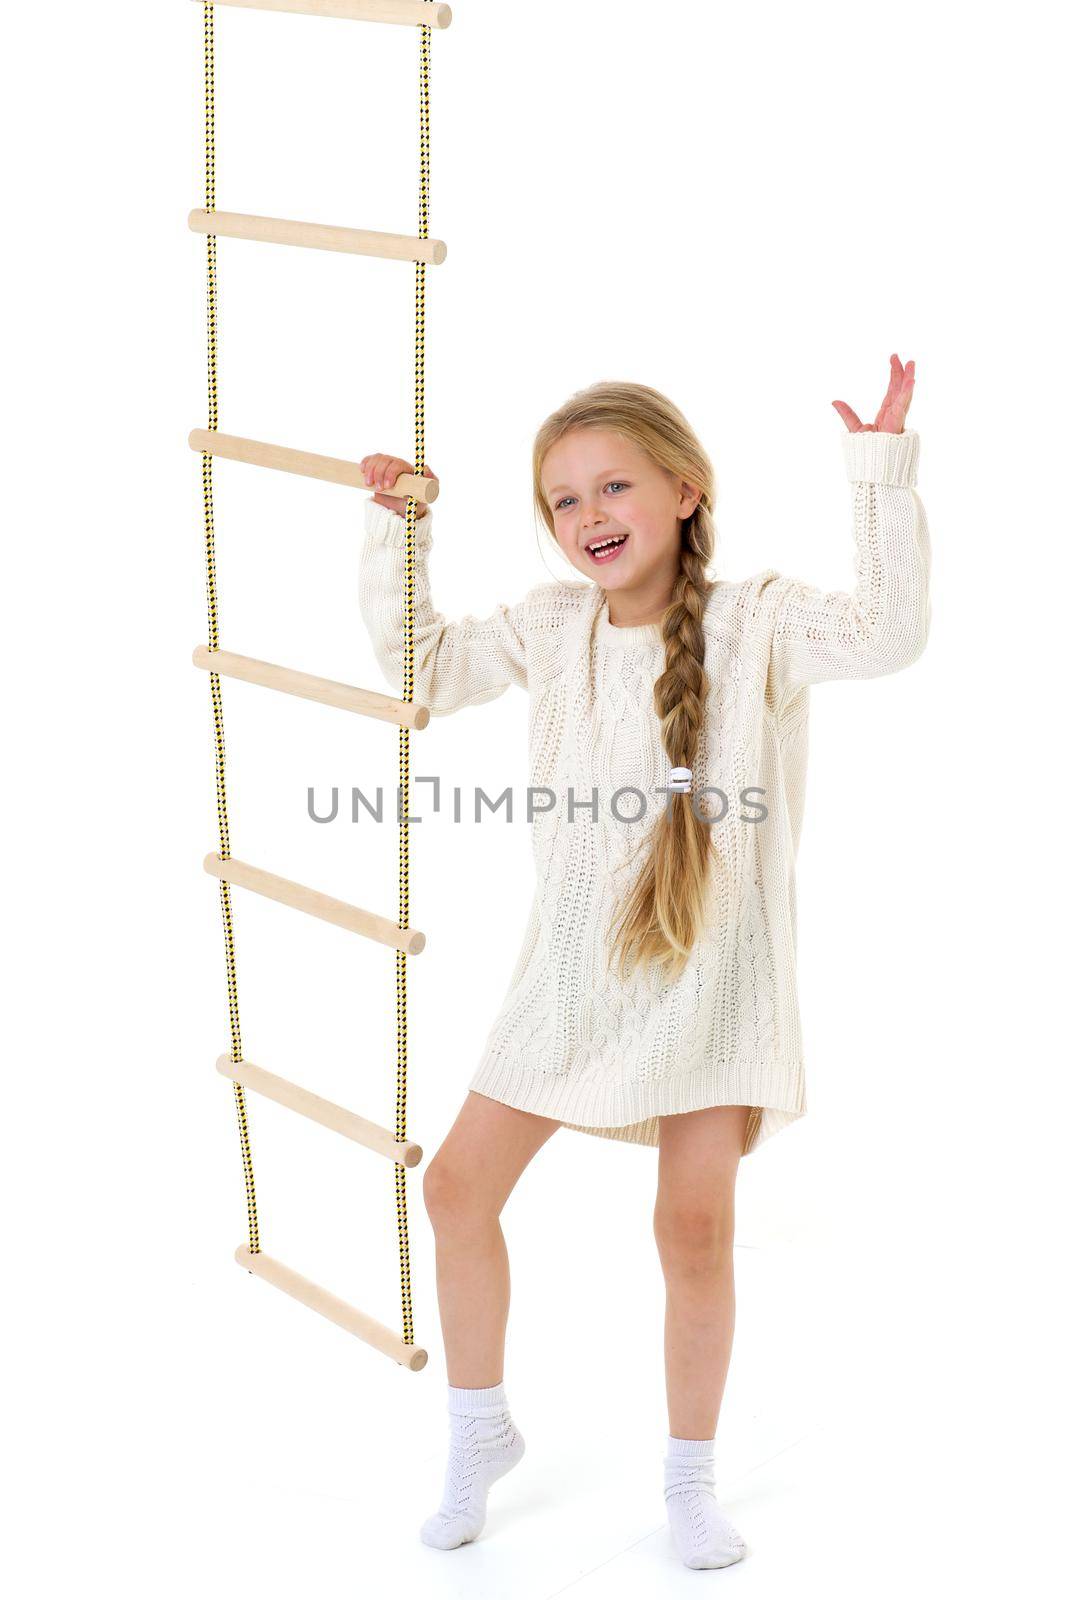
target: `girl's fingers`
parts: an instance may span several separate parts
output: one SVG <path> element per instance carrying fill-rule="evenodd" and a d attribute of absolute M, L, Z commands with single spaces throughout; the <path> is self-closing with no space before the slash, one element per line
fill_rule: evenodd
<path fill-rule="evenodd" d="M 891 406 L 887 408 L 887 413 L 885 421 L 885 431 L 898 432 L 903 431 L 904 422 L 911 400 L 914 383 L 913 379 L 906 379 L 897 394 Z"/>
<path fill-rule="evenodd" d="M 402 458 L 390 456 L 383 453 L 373 453 L 363 457 L 359 463 L 366 487 L 392 487 L 402 473 L 414 473 L 414 466 Z M 423 469 L 423 475 L 429 478 L 437 477 L 427 463 Z"/>
<path fill-rule="evenodd" d="M 894 355 L 891 359 L 891 364 L 895 364 L 894 369 L 894 379 L 892 400 L 904 400 L 905 408 L 914 384 L 914 360 L 910 360 L 902 366 L 898 356 Z"/>
<path fill-rule="evenodd" d="M 891 432 L 900 431 L 900 407 L 904 374 L 904 368 L 895 352 L 890 359 L 891 376 L 887 390 L 877 414 L 874 426 L 876 431 L 884 431 Z"/>
<path fill-rule="evenodd" d="M 850 431 L 854 432 L 862 429 L 862 424 L 855 411 L 844 402 L 835 400 L 832 404 Z"/>
<path fill-rule="evenodd" d="M 883 413 L 890 414 L 900 397 L 905 378 L 905 370 L 898 356 L 895 352 L 890 359 L 891 374 L 886 394 L 879 412 L 878 420 L 876 426 L 881 429 L 883 418 Z"/>
<path fill-rule="evenodd" d="M 361 459 L 360 468 L 366 487 L 391 488 L 402 473 L 414 471 L 413 466 L 402 458 L 391 456 L 384 453 L 373 453 Z"/>
<path fill-rule="evenodd" d="M 912 400 L 914 388 L 914 377 L 906 378 L 902 394 L 903 401 L 901 413 L 901 421 L 902 427 Z"/>

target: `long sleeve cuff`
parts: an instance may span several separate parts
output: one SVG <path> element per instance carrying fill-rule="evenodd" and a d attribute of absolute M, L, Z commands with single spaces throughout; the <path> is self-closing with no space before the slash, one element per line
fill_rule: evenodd
<path fill-rule="evenodd" d="M 402 550 L 406 545 L 406 517 L 368 497 L 365 503 L 365 532 L 375 542 Z M 433 507 L 429 507 L 423 517 L 417 519 L 415 525 L 415 542 L 417 550 L 428 551 L 433 547 L 432 530 Z"/>
<path fill-rule="evenodd" d="M 871 482 L 913 487 L 916 481 L 919 453 L 919 436 L 916 430 L 905 429 L 902 433 L 871 431 L 846 432 L 841 439 L 848 479 L 853 482 Z"/>

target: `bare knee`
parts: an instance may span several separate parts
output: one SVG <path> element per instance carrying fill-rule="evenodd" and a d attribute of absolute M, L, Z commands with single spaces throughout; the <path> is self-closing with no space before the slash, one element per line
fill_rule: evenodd
<path fill-rule="evenodd" d="M 498 1212 L 489 1195 L 481 1193 L 469 1170 L 463 1170 L 439 1155 L 430 1162 L 423 1176 L 423 1198 L 425 1207 L 435 1234 L 445 1229 L 454 1230 L 466 1227 L 478 1227 L 496 1219 Z"/>
<path fill-rule="evenodd" d="M 657 1247 L 665 1274 L 682 1278 L 704 1276 L 732 1263 L 734 1227 L 732 1210 L 701 1204 L 661 1204 L 654 1211 L 654 1230 Z"/>

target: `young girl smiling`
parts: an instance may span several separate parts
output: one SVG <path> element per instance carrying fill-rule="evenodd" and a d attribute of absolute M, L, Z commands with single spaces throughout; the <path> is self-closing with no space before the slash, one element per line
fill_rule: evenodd
<path fill-rule="evenodd" d="M 715 1498 L 714 1442 L 734 1332 L 734 1191 L 739 1160 L 807 1110 L 796 983 L 794 866 L 803 812 L 809 685 L 825 680 L 887 674 L 917 659 L 928 636 L 929 547 L 925 513 L 915 489 L 919 436 L 903 426 L 914 388 L 914 364 L 891 357 L 888 391 L 872 424 L 836 400 L 852 502 L 856 589 L 828 593 L 769 569 L 737 582 L 715 577 L 714 470 L 691 426 L 669 398 L 640 383 L 600 382 L 574 395 L 542 423 L 533 445 L 534 507 L 579 578 L 542 584 L 487 617 L 448 621 L 433 610 L 427 567 L 432 512 L 420 506 L 414 533 L 414 699 L 439 716 L 498 697 L 513 683 L 529 691 L 531 826 L 537 888 L 511 980 L 453 1127 L 425 1172 L 423 1194 L 436 1239 L 438 1293 L 447 1363 L 450 1447 L 443 1501 L 421 1528 L 423 1542 L 448 1550 L 476 1538 L 484 1526 L 489 1485 L 521 1460 L 526 1445 L 508 1410 L 502 1371 L 511 1279 L 499 1214 L 524 1168 L 559 1126 L 659 1148 L 658 1186 L 653 1225 L 666 1285 L 665 1360 L 670 1431 L 664 1464 L 668 1521 L 686 1566 L 721 1567 L 742 1558 L 748 1547 Z M 374 453 L 361 462 L 369 499 L 359 581 L 362 614 L 386 680 L 401 688 L 404 659 L 406 501 L 388 492 L 410 462 Z"/>

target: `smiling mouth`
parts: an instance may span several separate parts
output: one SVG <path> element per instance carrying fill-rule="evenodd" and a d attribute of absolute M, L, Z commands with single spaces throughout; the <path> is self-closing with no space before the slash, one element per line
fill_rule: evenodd
<path fill-rule="evenodd" d="M 628 535 L 614 537 L 603 541 L 595 541 L 586 547 L 586 553 L 594 562 L 601 563 L 608 561 L 620 551 L 628 539 Z"/>

